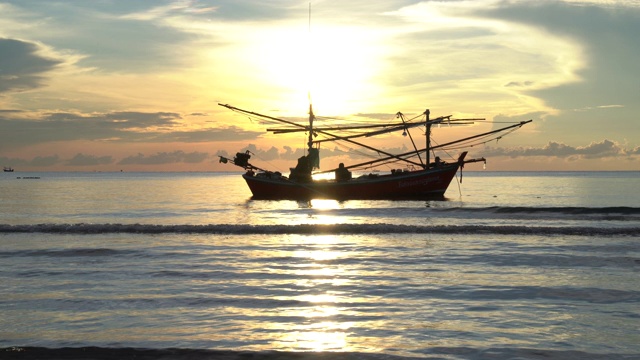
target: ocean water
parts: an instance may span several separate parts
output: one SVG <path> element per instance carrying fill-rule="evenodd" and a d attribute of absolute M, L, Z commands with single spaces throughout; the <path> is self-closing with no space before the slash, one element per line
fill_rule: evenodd
<path fill-rule="evenodd" d="M 253 200 L 238 173 L 0 173 L 0 349 L 0 357 L 21 358 L 30 353 L 45 357 L 65 348 L 93 349 L 98 352 L 141 349 L 137 357 L 189 358 L 193 356 L 238 359 L 251 355 L 263 358 L 446 359 L 640 359 L 640 172 L 531 173 L 465 172 L 461 185 L 454 179 L 443 201 L 351 201 L 313 200 L 309 202 Z"/>

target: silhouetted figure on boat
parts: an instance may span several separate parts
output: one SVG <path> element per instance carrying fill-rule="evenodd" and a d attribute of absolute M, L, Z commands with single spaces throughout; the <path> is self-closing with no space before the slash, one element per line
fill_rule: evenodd
<path fill-rule="evenodd" d="M 290 179 L 297 182 L 311 182 L 312 178 L 311 173 L 312 167 L 309 162 L 308 156 L 303 156 L 298 158 L 298 162 L 296 168 L 291 168 Z"/>
<path fill-rule="evenodd" d="M 345 169 L 344 163 L 340 163 L 338 168 L 335 172 L 335 177 L 336 181 L 347 181 L 351 179 L 352 178 L 352 174 L 346 167 Z"/>

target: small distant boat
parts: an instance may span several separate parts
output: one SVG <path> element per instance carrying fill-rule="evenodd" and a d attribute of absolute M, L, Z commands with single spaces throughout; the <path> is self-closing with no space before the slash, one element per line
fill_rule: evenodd
<path fill-rule="evenodd" d="M 3 171 L 6 172 L 14 172 L 14 169 L 10 167 L 3 167 Z"/>
<path fill-rule="evenodd" d="M 315 116 L 310 104 L 308 125 L 277 118 L 245 110 L 226 104 L 218 104 L 228 109 L 269 122 L 286 124 L 290 126 L 266 130 L 278 134 L 298 132 L 308 133 L 308 138 L 306 155 L 299 158 L 296 167 L 290 169 L 290 176 L 285 176 L 279 172 L 262 169 L 248 162 L 252 155 L 249 151 L 237 153 L 233 159 L 220 156 L 220 162 L 233 164 L 247 170 L 243 176 L 255 199 L 289 199 L 304 200 L 318 198 L 343 200 L 356 199 L 441 199 L 457 172 L 463 168 L 465 164 L 477 162 L 486 162 L 486 158 L 466 159 L 467 151 L 463 151 L 453 162 L 446 162 L 431 153 L 435 150 L 451 150 L 474 146 L 501 138 L 504 132 L 513 131 L 533 120 L 523 121 L 502 128 L 441 144 L 432 145 L 431 134 L 433 125 L 465 125 L 486 119 L 453 119 L 451 115 L 431 119 L 429 110 L 412 119 L 406 120 L 402 113 L 397 113 L 396 120 L 390 123 L 348 126 L 314 127 Z M 337 168 L 313 173 L 319 166 L 319 144 L 330 141 L 343 142 L 373 151 L 378 155 L 376 159 L 347 166 L 341 165 Z M 400 132 L 410 137 L 414 150 L 399 154 L 393 154 L 352 139 L 372 137 L 392 132 Z M 394 167 L 389 173 L 373 172 L 357 177 L 353 177 L 350 169 L 368 169 L 381 164 L 391 167 L 393 163 L 402 163 L 405 168 Z M 410 134 L 409 129 L 421 127 L 425 130 L 426 148 L 418 149 Z M 335 179 L 323 180 L 314 179 L 311 175 L 335 172 Z"/>

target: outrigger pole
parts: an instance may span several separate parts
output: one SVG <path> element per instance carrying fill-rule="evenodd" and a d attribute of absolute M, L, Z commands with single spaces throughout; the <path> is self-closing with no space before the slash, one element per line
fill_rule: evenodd
<path fill-rule="evenodd" d="M 345 139 L 351 139 L 361 137 L 369 137 L 373 136 L 401 130 L 407 130 L 414 127 L 425 126 L 424 121 L 419 123 L 390 124 L 357 126 L 336 128 L 322 128 L 322 130 L 348 130 L 369 128 L 382 127 L 389 127 L 386 129 L 378 130 L 369 132 L 356 134 L 343 137 Z M 453 125 L 468 125 L 474 123 L 474 121 L 485 120 L 484 118 L 462 119 L 450 119 L 451 115 L 447 115 L 429 121 L 429 124 L 438 124 L 445 120 Z M 275 133 L 284 133 L 286 132 L 301 131 L 296 129 L 267 129 L 267 131 L 272 131 Z M 315 140 L 315 143 L 320 143 L 324 142 L 335 141 L 335 139 L 323 139 L 321 140 Z"/>

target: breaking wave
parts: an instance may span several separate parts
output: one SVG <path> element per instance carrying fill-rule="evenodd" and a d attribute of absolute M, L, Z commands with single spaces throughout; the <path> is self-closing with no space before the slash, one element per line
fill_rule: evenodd
<path fill-rule="evenodd" d="M 380 234 L 489 234 L 507 235 L 566 235 L 589 236 L 638 236 L 640 232 L 640 227 L 630 227 L 610 228 L 573 226 L 572 227 L 536 226 L 502 225 L 497 226 L 481 225 L 403 225 L 379 223 L 375 224 L 330 224 L 267 225 L 219 224 L 197 225 L 121 224 L 97 224 L 77 223 L 75 224 L 44 224 L 18 225 L 0 224 L 0 233 L 41 233 L 64 234 L 99 234 L 120 233 L 143 234 L 163 234 L 167 233 L 186 234 L 222 234 L 233 235 L 256 234 L 293 234 L 306 235 L 329 234 L 337 235 Z"/>
<path fill-rule="evenodd" d="M 388 218 L 391 214 L 395 217 L 418 217 L 472 219 L 552 220 L 601 221 L 640 222 L 640 208 L 636 207 L 528 207 L 515 206 L 511 207 L 501 206 L 479 207 L 470 207 L 460 206 L 448 207 L 447 203 L 435 204 L 428 203 L 427 207 L 405 206 L 390 205 L 384 202 L 375 204 L 368 204 L 364 207 L 328 209 L 315 209 L 311 206 L 294 209 L 257 209 L 252 211 L 259 213 L 273 213 L 291 215 L 303 213 L 339 216 L 354 216 L 368 218 Z"/>
<path fill-rule="evenodd" d="M 463 208 L 467 211 L 489 211 L 497 213 L 547 213 L 570 214 L 610 214 L 633 215 L 640 215 L 640 208 L 619 206 L 620 207 L 538 207 L 504 207 L 494 206 L 496 207 L 476 208 Z"/>
<path fill-rule="evenodd" d="M 470 207 L 445 209 L 448 211 L 459 211 L 479 213 L 484 212 L 496 214 L 527 214 L 531 215 L 540 214 L 569 215 L 578 216 L 576 215 L 591 216 L 610 216 L 614 215 L 625 216 L 636 216 L 640 215 L 640 208 L 636 207 L 627 207 L 623 206 L 611 207 L 521 207 L 517 206 L 511 207 L 494 206 L 490 207 L 478 207 L 476 208 Z"/>

